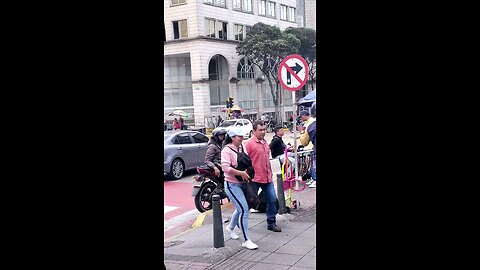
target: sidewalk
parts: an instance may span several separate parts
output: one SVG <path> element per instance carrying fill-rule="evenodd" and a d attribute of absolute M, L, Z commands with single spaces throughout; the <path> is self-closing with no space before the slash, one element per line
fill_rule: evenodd
<path fill-rule="evenodd" d="M 213 222 L 211 214 L 206 216 L 202 226 L 188 231 L 176 237 L 167 240 L 164 245 L 165 264 L 168 270 L 187 269 L 236 269 L 240 270 L 245 269 L 253 270 L 258 269 L 316 269 L 316 189 L 307 189 L 303 191 L 294 193 L 294 199 L 299 200 L 301 205 L 299 210 L 292 209 L 291 214 L 277 215 L 277 224 L 282 228 L 282 232 L 277 233 L 267 230 L 266 218 L 265 213 L 250 213 L 249 230 L 250 237 L 260 247 L 256 250 L 249 250 L 241 247 L 242 238 L 235 240 L 231 239 L 224 228 L 225 247 L 219 248 L 213 248 Z M 234 210 L 233 206 L 222 208 L 222 218 L 230 218 Z M 237 227 L 236 231 L 240 234 Z"/>

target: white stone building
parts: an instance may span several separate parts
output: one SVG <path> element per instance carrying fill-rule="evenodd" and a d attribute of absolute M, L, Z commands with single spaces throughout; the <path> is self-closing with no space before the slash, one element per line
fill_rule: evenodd
<path fill-rule="evenodd" d="M 251 27 L 258 22 L 277 26 L 283 30 L 288 27 L 298 27 L 296 6 L 298 0 L 164 0 L 165 11 L 164 16 L 165 40 L 164 45 L 164 86 L 165 118 L 169 112 L 179 109 L 192 113 L 189 123 L 202 128 L 209 117 L 220 115 L 225 119 L 225 114 L 220 112 L 225 106 L 227 97 L 233 97 L 234 103 L 245 110 L 244 114 L 248 114 L 256 118 L 258 112 L 274 112 L 274 106 L 267 82 L 261 82 L 262 74 L 243 57 L 238 55 L 235 49 L 239 41 L 243 40 Z M 284 120 L 289 112 L 293 111 L 291 92 L 285 91 L 282 95 L 284 99 Z"/>
<path fill-rule="evenodd" d="M 316 0 L 297 0 L 297 8 L 296 13 L 297 11 L 297 17 L 298 27 L 304 27 L 316 30 Z"/>

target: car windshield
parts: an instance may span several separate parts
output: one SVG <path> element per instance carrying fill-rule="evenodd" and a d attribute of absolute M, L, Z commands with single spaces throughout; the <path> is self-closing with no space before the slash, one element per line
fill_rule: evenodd
<path fill-rule="evenodd" d="M 225 121 L 218 127 L 226 127 L 234 125 L 237 121 Z"/>

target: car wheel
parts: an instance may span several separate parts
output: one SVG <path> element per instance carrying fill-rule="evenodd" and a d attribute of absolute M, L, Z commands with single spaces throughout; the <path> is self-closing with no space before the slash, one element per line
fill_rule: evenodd
<path fill-rule="evenodd" d="M 170 172 L 169 176 L 175 180 L 179 179 L 183 176 L 185 169 L 183 161 L 181 159 L 177 158 L 172 163 Z"/>

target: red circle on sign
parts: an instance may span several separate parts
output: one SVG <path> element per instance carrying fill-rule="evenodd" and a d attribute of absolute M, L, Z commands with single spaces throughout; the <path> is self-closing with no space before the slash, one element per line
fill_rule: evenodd
<path fill-rule="evenodd" d="M 306 83 L 308 79 L 308 65 L 305 59 L 299 55 L 293 54 L 287 57 L 280 63 L 278 71 L 278 77 L 281 84 L 285 89 L 285 90 L 292 91 L 297 91 L 301 89 Z M 287 67 L 286 61 L 287 61 L 293 58 L 299 60 L 303 63 L 305 70 L 305 79 L 304 81 L 300 81 L 300 85 L 296 87 L 290 87 L 286 85 L 287 84 L 282 81 L 282 75 L 281 77 L 282 69 Z M 291 75 L 295 77 L 293 74 Z M 289 72 L 288 69 L 287 72 Z"/>

